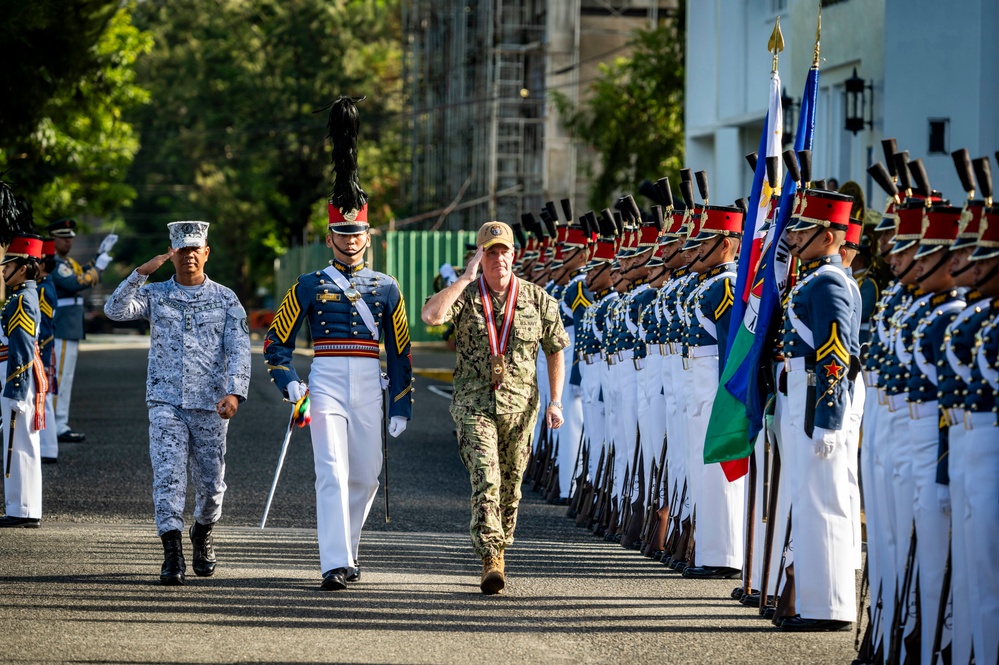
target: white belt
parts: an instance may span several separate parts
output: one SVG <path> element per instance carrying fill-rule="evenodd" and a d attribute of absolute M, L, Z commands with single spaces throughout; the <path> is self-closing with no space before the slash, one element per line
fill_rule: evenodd
<path fill-rule="evenodd" d="M 713 345 L 708 345 L 688 348 L 688 357 L 692 359 L 696 358 L 712 356 L 718 356 L 718 344 Z"/>
<path fill-rule="evenodd" d="M 907 408 L 907 403 L 905 398 L 905 394 L 886 394 L 886 401 L 889 411 L 893 412 Z"/>
<path fill-rule="evenodd" d="M 647 344 L 646 350 L 648 355 L 662 355 L 662 345 L 653 343 L 649 343 L 651 344 Z"/>
<path fill-rule="evenodd" d="M 784 362 L 784 367 L 786 372 L 797 371 L 802 371 L 806 369 L 806 358 L 802 356 L 803 357 L 785 357 Z"/>
<path fill-rule="evenodd" d="M 634 358 L 633 360 L 634 366 L 636 370 L 640 370 L 644 369 L 646 362 L 647 358 Z"/>
<path fill-rule="evenodd" d="M 930 417 L 937 417 L 938 413 L 938 400 L 934 400 L 920 403 L 914 402 L 908 402 L 910 419 L 917 420 Z"/>
<path fill-rule="evenodd" d="M 973 429 L 972 422 L 970 416 L 970 412 L 963 408 L 956 407 L 946 410 L 947 424 L 951 426 L 963 425 L 965 429 L 969 430 Z"/>
<path fill-rule="evenodd" d="M 82 296 L 78 296 L 74 297 L 66 297 L 57 299 L 57 307 L 63 307 L 74 306 L 78 305 L 82 306 L 84 303 Z"/>
<path fill-rule="evenodd" d="M 867 387 L 872 387 L 876 388 L 879 376 L 879 371 L 875 370 L 869 370 L 864 372 L 865 383 Z"/>

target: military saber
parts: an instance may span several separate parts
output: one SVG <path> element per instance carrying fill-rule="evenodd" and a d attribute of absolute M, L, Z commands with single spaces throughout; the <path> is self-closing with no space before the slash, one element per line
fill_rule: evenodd
<path fill-rule="evenodd" d="M 6 478 L 10 478 L 12 458 L 13 454 L 14 435 L 17 417 L 17 412 L 12 409 L 11 413 L 8 440 L 6 468 L 5 471 Z"/>
<path fill-rule="evenodd" d="M 384 398 L 384 411 L 382 419 L 382 450 L 383 454 L 384 488 L 385 522 L 390 523 L 389 500 L 389 475 L 388 454 L 387 439 L 388 441 L 387 428 L 387 424 L 389 405 L 388 390 L 383 390 Z"/>
<path fill-rule="evenodd" d="M 277 467 L 266 503 L 265 508 L 260 526 L 260 529 L 264 529 L 283 465 L 293 429 L 297 410 L 297 404 L 293 404 L 293 407 L 281 449 Z"/>

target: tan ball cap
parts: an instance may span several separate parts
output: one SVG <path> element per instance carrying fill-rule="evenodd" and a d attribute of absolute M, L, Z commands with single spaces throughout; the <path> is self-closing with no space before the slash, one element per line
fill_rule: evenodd
<path fill-rule="evenodd" d="M 476 245 L 483 249 L 487 249 L 492 246 L 498 244 L 502 244 L 513 250 L 514 246 L 514 235 L 511 227 L 505 223 L 497 221 L 487 222 L 479 229 L 476 240 Z"/>

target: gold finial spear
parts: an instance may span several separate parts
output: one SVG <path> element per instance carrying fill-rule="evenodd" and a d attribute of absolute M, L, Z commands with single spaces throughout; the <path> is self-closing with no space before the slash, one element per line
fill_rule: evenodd
<path fill-rule="evenodd" d="M 816 68 L 819 66 L 820 56 L 820 43 L 821 21 L 821 1 L 819 7 L 814 51 L 813 56 L 813 67 Z"/>
<path fill-rule="evenodd" d="M 775 26 L 768 42 L 768 51 L 773 54 L 772 67 L 772 72 L 777 72 L 778 68 L 778 54 L 784 50 L 784 41 L 780 27 L 780 16 L 778 15 L 775 22 Z"/>

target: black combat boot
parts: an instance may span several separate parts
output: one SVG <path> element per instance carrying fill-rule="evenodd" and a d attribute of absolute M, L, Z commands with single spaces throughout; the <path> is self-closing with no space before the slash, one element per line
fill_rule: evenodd
<path fill-rule="evenodd" d="M 203 525 L 196 521 L 190 530 L 193 552 L 193 568 L 197 576 L 207 577 L 213 575 L 217 560 L 213 545 L 212 529 L 214 525 Z"/>
<path fill-rule="evenodd" d="M 186 567 L 182 549 L 182 535 L 180 530 L 172 530 L 165 533 L 161 536 L 164 549 L 164 561 L 162 565 L 160 579 L 162 585 L 172 586 L 184 584 Z"/>

